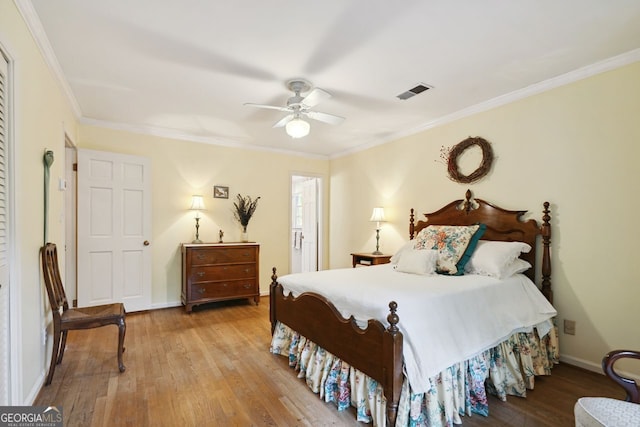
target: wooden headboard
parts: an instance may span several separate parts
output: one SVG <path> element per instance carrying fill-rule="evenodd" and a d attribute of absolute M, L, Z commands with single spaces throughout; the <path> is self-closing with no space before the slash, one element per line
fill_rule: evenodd
<path fill-rule="evenodd" d="M 538 236 L 541 236 L 542 243 L 541 290 L 547 299 L 552 302 L 553 296 L 551 285 L 550 239 L 551 235 L 549 203 L 545 202 L 543 206 L 542 226 L 534 219 L 523 221 L 521 217 L 528 211 L 524 210 L 515 211 L 503 209 L 480 199 L 472 198 L 471 190 L 466 190 L 465 199 L 457 200 L 432 213 L 424 213 L 426 220 L 419 220 L 414 224 L 414 209 L 410 211 L 409 235 L 412 240 L 418 232 L 429 225 L 470 225 L 481 223 L 486 224 L 486 231 L 480 239 L 498 241 L 520 241 L 528 244 L 533 248 L 528 254 L 521 254 L 521 258 L 529 262 L 533 268 L 524 273 L 535 283 Z"/>

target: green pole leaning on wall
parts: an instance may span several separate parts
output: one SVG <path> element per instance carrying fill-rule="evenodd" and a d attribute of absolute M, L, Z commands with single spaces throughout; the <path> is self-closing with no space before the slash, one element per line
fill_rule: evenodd
<path fill-rule="evenodd" d="M 43 158 L 44 168 L 44 244 L 46 244 L 48 240 L 48 219 L 49 197 L 50 167 L 54 161 L 54 155 L 53 151 L 49 150 L 45 150 Z"/>

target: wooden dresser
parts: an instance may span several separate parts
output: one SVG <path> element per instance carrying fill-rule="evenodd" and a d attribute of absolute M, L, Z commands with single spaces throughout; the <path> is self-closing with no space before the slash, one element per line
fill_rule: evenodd
<path fill-rule="evenodd" d="M 255 243 L 218 243 L 214 244 L 182 244 L 182 289 L 181 298 L 187 312 L 190 313 L 194 305 L 218 301 L 245 298 L 252 298 L 257 306 L 259 302 L 259 245 Z"/>

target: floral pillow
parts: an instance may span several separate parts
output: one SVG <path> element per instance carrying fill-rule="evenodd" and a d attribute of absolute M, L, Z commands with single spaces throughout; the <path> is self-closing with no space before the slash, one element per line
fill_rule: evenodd
<path fill-rule="evenodd" d="M 414 249 L 433 249 L 437 250 L 439 254 L 436 266 L 436 271 L 441 274 L 454 275 L 463 275 L 465 265 L 468 261 L 476 246 L 478 241 L 486 229 L 486 224 L 478 224 L 469 226 L 458 226 L 436 225 L 429 226 L 421 230 L 415 239 Z"/>

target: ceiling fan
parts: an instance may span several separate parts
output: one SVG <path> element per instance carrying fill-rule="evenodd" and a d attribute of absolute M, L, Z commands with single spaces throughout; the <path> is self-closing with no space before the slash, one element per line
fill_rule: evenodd
<path fill-rule="evenodd" d="M 286 133 L 293 138 L 300 138 L 305 136 L 309 133 L 310 127 L 309 123 L 303 119 L 304 117 L 326 123 L 334 125 L 340 124 L 344 119 L 343 117 L 321 112 L 310 110 L 322 101 L 331 97 L 329 93 L 319 88 L 315 88 L 305 96 L 300 95 L 309 91 L 312 87 L 311 83 L 303 79 L 297 78 L 286 81 L 287 88 L 294 92 L 294 96 L 289 98 L 286 106 L 278 106 L 250 103 L 245 103 L 244 105 L 258 108 L 271 109 L 289 113 L 284 117 L 273 125 L 274 128 L 285 126 Z"/>

